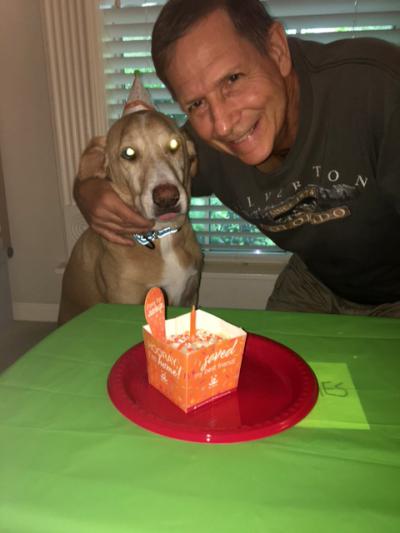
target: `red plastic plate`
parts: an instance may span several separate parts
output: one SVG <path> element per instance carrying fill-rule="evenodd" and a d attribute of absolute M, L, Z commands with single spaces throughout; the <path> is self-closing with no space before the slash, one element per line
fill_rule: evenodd
<path fill-rule="evenodd" d="M 311 410 L 315 404 L 318 396 L 318 383 L 310 367 L 292 350 L 267 338 L 248 333 L 237 391 L 186 414 L 177 407 L 148 383 L 144 345 L 140 343 L 129 350 L 119 358 L 112 368 L 108 380 L 108 393 L 115 407 L 126 417 L 138 425 L 155 433 L 180 440 L 205 443 L 234 443 L 264 438 L 286 430 L 302 420 Z"/>

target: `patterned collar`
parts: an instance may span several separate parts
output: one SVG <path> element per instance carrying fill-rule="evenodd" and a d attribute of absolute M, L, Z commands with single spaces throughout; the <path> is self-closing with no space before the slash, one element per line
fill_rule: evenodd
<path fill-rule="evenodd" d="M 178 232 L 180 228 L 167 227 L 159 230 L 155 230 L 142 234 L 134 233 L 131 238 L 139 244 L 147 247 L 154 250 L 155 246 L 154 241 L 156 240 Z"/>

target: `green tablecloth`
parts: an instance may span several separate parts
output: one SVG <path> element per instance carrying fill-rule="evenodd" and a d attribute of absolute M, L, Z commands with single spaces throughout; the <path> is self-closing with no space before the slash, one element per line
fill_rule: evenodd
<path fill-rule="evenodd" d="M 141 340 L 141 329 L 144 319 L 142 306 L 99 305 L 50 335 L 0 377 L 0 532 L 8 533 L 249 532 L 364 532 L 399 533 L 400 526 L 400 321 L 391 319 L 212 309 L 213 313 L 252 332 L 271 337 L 297 351 L 316 371 L 321 389 L 317 407 L 300 425 L 272 437 L 241 444 L 211 445 L 182 442 L 153 434 L 128 421 L 116 410 L 107 396 L 106 383 L 110 368 L 122 353 Z M 168 317 L 183 313 L 182 309 L 170 309 Z"/>

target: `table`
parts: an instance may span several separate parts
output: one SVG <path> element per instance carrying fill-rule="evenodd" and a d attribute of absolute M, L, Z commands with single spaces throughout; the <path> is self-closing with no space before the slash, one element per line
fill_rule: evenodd
<path fill-rule="evenodd" d="M 399 533 L 400 526 L 400 322 L 396 319 L 218 309 L 207 310 L 251 332 L 267 336 L 292 348 L 315 369 L 320 385 L 320 397 L 314 411 L 299 425 L 272 437 L 240 444 L 218 445 L 187 443 L 153 434 L 128 421 L 115 408 L 107 396 L 106 384 L 111 365 L 131 346 L 141 341 L 141 328 L 144 322 L 142 306 L 97 305 L 53 333 L 26 354 L 0 377 L 0 532 L 8 533 L 246 532 L 366 532 Z M 168 309 L 168 317 L 174 317 L 188 310 Z"/>

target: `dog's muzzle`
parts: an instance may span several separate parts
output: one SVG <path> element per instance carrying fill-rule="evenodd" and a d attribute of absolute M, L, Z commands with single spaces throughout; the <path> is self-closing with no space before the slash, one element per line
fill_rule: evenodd
<path fill-rule="evenodd" d="M 151 231 L 144 234 L 133 234 L 131 238 L 139 244 L 147 247 L 154 250 L 155 246 L 154 241 L 156 240 L 178 232 L 180 228 L 167 227 L 162 229 L 158 230 Z"/>

